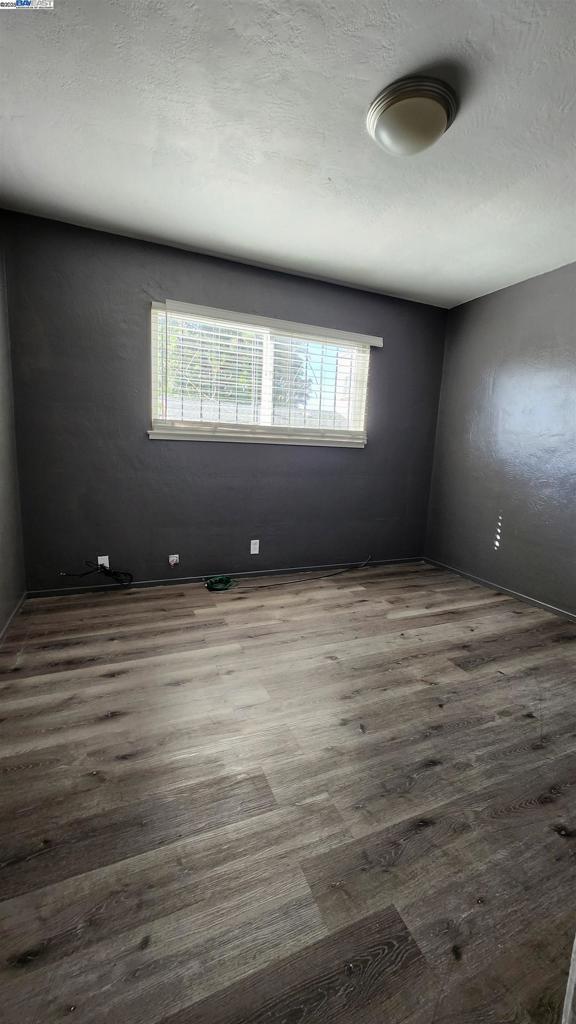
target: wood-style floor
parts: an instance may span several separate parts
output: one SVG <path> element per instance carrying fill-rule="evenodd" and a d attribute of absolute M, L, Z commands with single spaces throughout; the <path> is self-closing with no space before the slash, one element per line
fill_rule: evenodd
<path fill-rule="evenodd" d="M 27 601 L 0 652 L 0 1018 L 4 1024 L 48 1024 L 69 1019 L 86 1024 L 560 1024 L 576 920 L 576 624 L 423 564 L 366 569 L 320 581 L 211 595 L 197 584 Z"/>

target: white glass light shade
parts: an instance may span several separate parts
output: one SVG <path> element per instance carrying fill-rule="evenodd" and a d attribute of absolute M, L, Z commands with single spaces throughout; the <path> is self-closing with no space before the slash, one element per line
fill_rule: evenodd
<path fill-rule="evenodd" d="M 410 155 L 421 151 L 433 145 L 446 131 L 448 123 L 446 112 L 442 105 L 428 98 L 410 98 L 398 102 L 389 107 L 381 114 L 376 123 L 374 133 L 375 140 L 385 149 L 395 155 Z"/>
<path fill-rule="evenodd" d="M 448 86 L 438 80 L 412 77 L 392 84 L 374 100 L 367 114 L 367 128 L 374 140 L 390 154 L 404 156 L 411 155 L 431 147 L 446 131 L 456 115 L 456 97 Z"/>

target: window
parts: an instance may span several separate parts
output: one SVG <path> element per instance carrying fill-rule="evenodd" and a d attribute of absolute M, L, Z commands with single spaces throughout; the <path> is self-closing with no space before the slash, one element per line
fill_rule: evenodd
<path fill-rule="evenodd" d="M 370 346 L 382 346 L 382 339 L 311 327 L 168 301 L 152 305 L 152 360 L 153 402 L 151 439 L 197 439 L 362 447 L 366 443 L 365 412 Z"/>

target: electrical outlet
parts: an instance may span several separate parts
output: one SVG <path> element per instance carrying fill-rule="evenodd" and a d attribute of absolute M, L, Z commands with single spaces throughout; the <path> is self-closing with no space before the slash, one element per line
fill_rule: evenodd
<path fill-rule="evenodd" d="M 109 568 L 109 555 L 99 555 L 97 558 L 97 564 L 106 568 Z"/>
<path fill-rule="evenodd" d="M 172 554 L 168 556 L 168 561 L 170 566 L 173 567 L 179 564 L 180 558 L 179 559 L 179 554 Z"/>
<path fill-rule="evenodd" d="M 259 539 L 252 539 L 250 543 L 250 555 L 258 555 L 260 552 L 260 544 Z"/>

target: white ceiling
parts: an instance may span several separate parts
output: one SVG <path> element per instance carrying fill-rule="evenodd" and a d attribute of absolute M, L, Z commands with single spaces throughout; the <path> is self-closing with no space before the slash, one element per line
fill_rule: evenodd
<path fill-rule="evenodd" d="M 576 4 L 571 0 L 94 0 L 55 0 L 54 11 L 0 11 L 1 110 L 0 205 L 77 223 L 449 306 L 576 260 L 576 211 L 573 180 L 576 128 L 574 81 Z M 443 73 L 459 90 L 462 108 L 451 130 L 434 148 L 409 160 L 389 157 L 372 143 L 364 128 L 365 111 L 376 93 L 392 79 L 424 69 Z"/>

